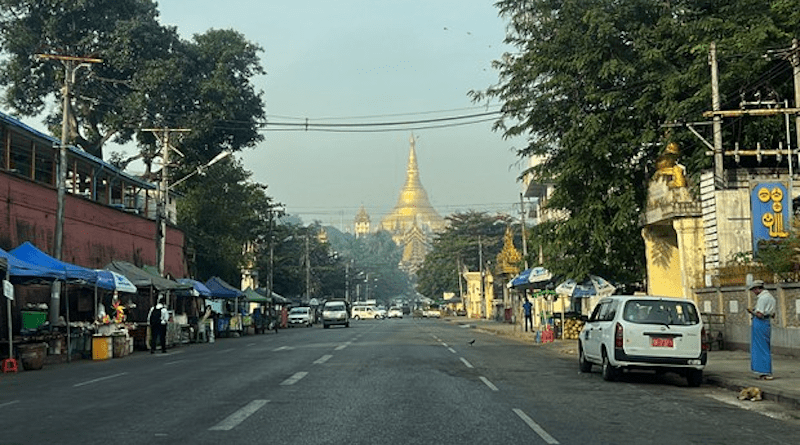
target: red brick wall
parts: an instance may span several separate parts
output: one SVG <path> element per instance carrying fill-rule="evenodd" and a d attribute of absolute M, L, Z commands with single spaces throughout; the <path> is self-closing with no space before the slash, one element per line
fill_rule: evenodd
<path fill-rule="evenodd" d="M 155 221 L 96 203 L 68 193 L 65 198 L 65 216 L 63 248 L 63 260 L 83 267 L 101 268 L 113 260 L 123 260 L 139 265 L 145 264 L 156 265 Z M 28 240 L 49 255 L 54 253 L 54 237 L 57 193 L 55 189 L 35 183 L 0 170 L 0 247 L 8 251 Z M 186 277 L 186 264 L 184 260 L 184 233 L 174 227 L 167 226 L 165 270 L 175 277 Z"/>

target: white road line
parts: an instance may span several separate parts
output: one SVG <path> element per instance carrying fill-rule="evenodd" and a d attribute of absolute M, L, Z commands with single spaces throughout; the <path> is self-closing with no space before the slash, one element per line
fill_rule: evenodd
<path fill-rule="evenodd" d="M 473 368 L 473 364 L 472 366 L 467 360 L 462 357 L 460 357 L 460 360 L 469 368 Z"/>
<path fill-rule="evenodd" d="M 19 400 L 16 400 L 8 402 L 1 404 L 0 403 L 0 408 L 4 408 L 4 407 L 18 403 L 19 403 Z"/>
<path fill-rule="evenodd" d="M 127 374 L 127 372 L 117 374 L 113 375 L 99 378 L 80 383 L 73 385 L 73 387 L 78 387 L 94 383 L 101 381 L 118 377 Z"/>
<path fill-rule="evenodd" d="M 180 359 L 182 360 L 177 360 L 165 363 L 164 365 L 167 366 L 167 365 L 171 365 L 179 363 L 186 361 L 185 359 Z"/>
<path fill-rule="evenodd" d="M 249 346 L 254 346 L 258 343 L 253 342 L 251 343 L 249 343 L 245 346 L 251 347 Z"/>
<path fill-rule="evenodd" d="M 255 412 L 269 402 L 269 400 L 253 400 L 247 405 L 235 412 L 219 423 L 209 428 L 209 430 L 223 431 L 227 431 L 232 429 L 238 425 Z"/>
<path fill-rule="evenodd" d="M 456 352 L 453 348 L 449 347 L 448 348 L 448 349 L 450 352 L 455 354 Z"/>
<path fill-rule="evenodd" d="M 551 436 L 540 426 L 521 410 L 516 408 L 511 410 L 516 414 L 535 432 L 548 444 L 560 444 L 557 440 Z"/>
<path fill-rule="evenodd" d="M 345 343 L 336 347 L 334 350 L 337 351 L 345 349 L 350 343 L 350 342 L 346 343 Z"/>
<path fill-rule="evenodd" d="M 283 346 L 273 349 L 273 353 L 274 352 L 285 350 L 293 350 L 294 348 L 295 347 L 286 346 Z"/>
<path fill-rule="evenodd" d="M 313 362 L 313 364 L 322 364 L 329 360 L 329 359 L 333 357 L 332 355 L 323 355 L 322 357 Z"/>
<path fill-rule="evenodd" d="M 234 351 L 234 348 L 229 348 L 227 349 L 223 349 L 215 352 L 219 353 L 217 354 L 222 354 Z"/>
<path fill-rule="evenodd" d="M 484 382 L 488 387 L 494 391 L 499 391 L 499 390 L 493 383 L 489 381 L 486 377 L 480 376 L 480 380 Z"/>
<path fill-rule="evenodd" d="M 297 372 L 292 376 L 281 383 L 282 386 L 286 386 L 295 384 L 297 382 L 303 378 L 309 373 L 307 372 Z"/>
<path fill-rule="evenodd" d="M 448 344 L 443 342 L 440 343 L 445 347 L 448 347 Z"/>

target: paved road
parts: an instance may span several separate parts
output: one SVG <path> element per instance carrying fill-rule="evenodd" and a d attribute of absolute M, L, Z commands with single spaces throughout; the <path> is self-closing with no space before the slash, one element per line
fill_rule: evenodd
<path fill-rule="evenodd" d="M 604 382 L 598 373 L 578 374 L 576 364 L 524 344 L 438 320 L 396 320 L 351 322 L 351 328 L 294 328 L 279 332 L 177 348 L 166 354 L 138 353 L 125 358 L 99 362 L 85 361 L 0 377 L 0 443 L 128 444 L 191 443 L 404 444 L 541 443 L 676 444 L 798 443 L 800 426 L 790 413 L 781 420 L 735 406 L 733 394 L 713 387 L 687 388 L 682 378 L 636 373 L 617 383 Z"/>

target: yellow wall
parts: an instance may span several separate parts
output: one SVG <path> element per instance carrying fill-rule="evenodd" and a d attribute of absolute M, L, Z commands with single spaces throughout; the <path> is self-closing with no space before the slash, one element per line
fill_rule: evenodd
<path fill-rule="evenodd" d="M 647 266 L 647 293 L 653 295 L 680 297 L 683 293 L 682 287 L 680 254 L 677 243 L 677 235 L 672 226 L 654 226 L 643 229 L 643 235 L 645 243 Z"/>

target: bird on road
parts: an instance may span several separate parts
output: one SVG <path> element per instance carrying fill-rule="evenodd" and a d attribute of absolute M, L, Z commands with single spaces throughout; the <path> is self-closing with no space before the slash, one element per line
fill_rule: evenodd
<path fill-rule="evenodd" d="M 473 339 L 469 341 L 468 342 L 469 345 L 473 345 L 475 341 L 475 339 Z"/>

